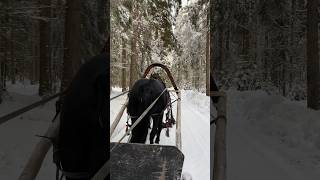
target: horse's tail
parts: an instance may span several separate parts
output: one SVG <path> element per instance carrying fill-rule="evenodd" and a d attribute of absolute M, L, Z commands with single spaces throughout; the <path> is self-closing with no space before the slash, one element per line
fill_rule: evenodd
<path fill-rule="evenodd" d="M 152 102 L 152 98 L 150 93 L 146 91 L 146 88 L 139 88 L 141 89 L 137 90 L 130 91 L 129 95 L 129 99 L 128 110 L 129 112 L 134 113 L 133 116 L 140 115 L 144 112 L 144 111 Z"/>
<path fill-rule="evenodd" d="M 151 104 L 154 98 L 153 97 L 151 93 L 149 88 L 145 88 L 144 91 L 139 92 L 142 93 L 137 97 L 140 97 L 140 101 L 139 101 L 141 104 L 141 108 L 142 106 L 144 110 L 141 113 Z"/>
<path fill-rule="evenodd" d="M 130 91 L 129 93 L 129 97 L 128 112 L 130 113 L 135 113 L 130 115 L 132 116 L 141 115 L 153 102 L 160 95 L 163 90 L 161 83 L 159 81 L 153 80 L 152 81 L 143 79 L 142 80 L 137 82 Z M 148 112 L 152 113 L 156 109 L 155 108 L 153 108 Z M 155 106 L 153 107 L 158 107 L 159 105 L 159 104 Z M 163 102 L 163 106 L 165 106 L 164 104 Z M 157 109 L 159 109 L 160 108 L 156 108 Z"/>

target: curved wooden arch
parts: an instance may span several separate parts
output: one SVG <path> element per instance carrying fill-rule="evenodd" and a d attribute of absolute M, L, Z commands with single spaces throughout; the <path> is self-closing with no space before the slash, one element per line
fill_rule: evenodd
<path fill-rule="evenodd" d="M 177 94 L 179 93 L 177 91 L 180 89 L 178 89 L 174 80 L 171 73 L 168 68 L 168 67 L 163 64 L 159 63 L 154 63 L 150 65 L 149 65 L 145 71 L 143 77 L 143 78 L 147 78 L 146 77 L 152 68 L 156 67 L 160 67 L 165 70 L 165 71 L 171 82 L 173 86 L 176 91 Z"/>

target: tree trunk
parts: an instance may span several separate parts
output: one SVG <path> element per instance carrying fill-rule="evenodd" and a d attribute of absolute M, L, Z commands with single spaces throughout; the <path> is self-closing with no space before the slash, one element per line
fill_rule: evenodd
<path fill-rule="evenodd" d="M 130 82 L 129 84 L 130 88 L 132 87 L 135 82 L 138 78 L 137 66 L 138 56 L 137 44 L 138 32 L 138 25 L 137 20 L 138 14 L 137 3 L 135 0 L 134 3 L 132 11 L 132 30 L 131 49 L 131 54 L 130 73 Z"/>
<path fill-rule="evenodd" d="M 127 82 L 126 78 L 127 74 L 126 76 L 127 61 L 126 63 L 127 56 L 126 49 L 126 43 L 124 39 L 122 39 L 122 82 L 121 80 L 122 84 L 121 83 L 122 87 L 122 92 L 126 91 L 127 86 L 126 85 L 126 80 Z"/>
<path fill-rule="evenodd" d="M 289 86 L 290 90 L 292 88 L 293 76 L 293 61 L 294 59 L 293 52 L 295 52 L 295 47 L 294 38 L 295 34 L 294 32 L 295 28 L 296 8 L 296 0 L 292 0 L 291 3 L 291 16 L 290 33 L 290 47 L 289 68 L 290 66 L 289 75 Z"/>
<path fill-rule="evenodd" d="M 65 41 L 64 48 L 65 46 L 64 54 L 62 82 L 61 87 L 61 91 L 65 90 L 69 85 L 73 78 L 75 74 L 78 70 L 80 66 L 80 58 L 81 60 L 80 51 L 80 43 L 79 43 L 81 36 L 80 32 L 81 28 L 81 19 L 80 12 L 81 4 L 79 1 L 75 0 L 67 0 L 66 3 L 66 7 L 67 7 L 66 11 L 65 30 Z"/>
<path fill-rule="evenodd" d="M 36 21 L 35 20 L 32 24 L 32 34 L 33 32 L 32 39 L 32 62 L 31 79 L 31 84 L 35 84 L 38 82 L 39 78 L 39 43 L 39 23 Z"/>
<path fill-rule="evenodd" d="M 210 30 L 210 59 L 211 73 L 218 75 L 217 72 L 223 69 L 223 63 L 225 56 L 225 46 L 224 48 L 225 40 L 225 36 L 224 38 L 225 32 L 224 15 L 227 11 L 227 10 L 224 5 L 227 2 L 217 2 L 214 0 L 210 0 L 210 26 L 209 24 Z M 216 77 L 214 78 L 218 78 L 220 77 Z M 216 21 L 215 19 L 216 16 Z"/>
<path fill-rule="evenodd" d="M 281 77 L 282 81 L 282 95 L 285 97 L 287 95 L 286 84 L 286 67 L 288 67 L 284 64 L 286 64 L 286 60 L 282 65 L 282 79 Z"/>
<path fill-rule="evenodd" d="M 308 107 L 313 109 L 318 110 L 320 109 L 320 98 L 319 85 L 320 81 L 319 74 L 319 62 L 318 35 L 318 14 L 317 10 L 318 4 L 318 0 L 308 0 L 307 9 L 307 103 Z"/>
<path fill-rule="evenodd" d="M 4 52 L 0 52 L 1 53 L 5 54 L 4 55 L 0 57 L 1 58 L 0 61 L 0 102 L 1 100 L 1 93 L 5 88 L 5 84 L 6 84 L 5 80 L 6 76 L 6 50 L 7 52 L 6 47 L 6 38 L 5 38 L 2 36 L 0 36 L 0 47 L 1 45 L 0 49 L 4 50 L 2 51 Z"/>
<path fill-rule="evenodd" d="M 0 78 L 0 86 L 1 90 L 0 91 L 4 89 L 5 89 L 5 77 L 6 75 L 5 70 L 6 72 L 5 64 L 3 60 L 1 60 L 0 67 L 1 68 L 0 71 L 1 71 Z"/>
<path fill-rule="evenodd" d="M 265 38 L 265 28 L 261 22 L 259 18 L 255 17 L 254 26 L 255 30 L 256 28 L 255 34 L 256 40 L 255 44 L 256 54 L 256 61 L 257 67 L 262 69 L 259 73 L 257 79 L 258 84 L 261 85 L 262 82 L 263 84 L 264 78 L 264 74 L 266 73 L 266 69 L 263 68 L 264 66 L 263 62 L 264 58 L 264 54 L 265 48 L 264 50 Z M 256 7 L 257 9 L 261 2 L 262 1 L 258 0 L 256 2 L 255 9 Z"/>
<path fill-rule="evenodd" d="M 10 49 L 10 77 L 12 84 L 15 84 L 16 82 L 16 65 L 14 51 L 14 42 L 13 44 L 14 34 L 13 35 L 14 28 L 11 26 L 14 26 L 10 23 L 12 23 L 12 19 L 10 18 L 9 17 L 10 33 L 9 45 Z"/>
<path fill-rule="evenodd" d="M 206 52 L 205 50 L 206 54 L 206 95 L 209 95 L 210 87 L 210 55 L 209 57 L 210 53 L 209 51 L 210 47 L 210 35 L 209 31 L 210 32 L 209 27 L 208 29 L 206 35 Z M 209 17 L 210 19 L 209 13 L 209 9 L 207 13 L 208 14 L 207 17 L 207 22 L 208 28 L 209 26 Z"/>
<path fill-rule="evenodd" d="M 178 73 L 177 78 L 177 84 L 180 89 L 182 86 L 182 78 L 181 63 L 181 57 L 178 57 L 177 72 Z"/>
<path fill-rule="evenodd" d="M 46 19 L 46 20 L 41 19 L 39 23 L 40 33 L 40 74 L 39 91 L 39 95 L 42 96 L 47 95 L 51 93 L 50 82 L 50 74 L 49 76 L 50 71 L 49 70 L 51 62 L 50 58 L 51 53 L 50 40 L 50 20 L 49 20 L 51 12 L 50 7 L 44 7 L 46 8 L 41 8 L 40 15 L 42 17 Z M 43 1 L 39 1 L 40 5 L 43 6 L 50 6 L 51 4 L 51 0 L 45 0 Z"/>
<path fill-rule="evenodd" d="M 141 53 L 140 66 L 139 64 L 140 70 L 139 75 L 140 77 L 143 76 L 144 70 L 144 66 L 145 56 L 145 52 L 143 49 Z"/>
<path fill-rule="evenodd" d="M 209 23 L 209 43 L 210 41 L 209 49 L 210 67 L 210 76 L 212 76 L 214 80 L 215 76 L 214 78 L 215 71 L 219 69 L 217 68 L 219 63 L 217 62 L 219 61 L 218 54 L 216 51 L 220 47 L 214 47 L 216 46 L 220 46 L 221 44 L 217 43 L 221 41 L 217 39 L 221 39 L 215 35 L 220 33 L 214 33 L 217 31 L 221 31 L 219 30 L 215 30 L 214 27 L 215 19 L 215 14 L 220 12 L 215 11 L 215 6 L 214 8 L 215 2 L 215 0 L 210 0 L 209 4 L 209 12 L 210 16 Z"/>
<path fill-rule="evenodd" d="M 3 89 L 6 89 L 6 79 L 9 75 L 9 66 L 8 68 L 9 57 L 8 48 L 6 47 L 9 47 L 9 32 L 8 28 L 5 30 L 4 39 L 4 54 L 2 70 L 2 85 Z M 9 10 L 7 10 L 5 11 L 4 20 L 4 24 L 8 27 L 9 27 Z M 9 6 L 9 0 L 7 0 L 4 2 L 5 6 Z"/>

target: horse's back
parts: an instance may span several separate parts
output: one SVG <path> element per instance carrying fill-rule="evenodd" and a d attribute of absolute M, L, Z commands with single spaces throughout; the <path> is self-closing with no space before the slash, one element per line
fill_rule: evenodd
<path fill-rule="evenodd" d="M 128 95 L 129 99 L 128 108 L 128 113 L 132 116 L 141 115 L 146 108 L 160 95 L 165 88 L 165 87 L 160 81 L 153 79 L 140 79 L 133 85 Z M 152 113 L 154 111 L 158 111 L 159 108 L 164 110 L 164 104 L 161 100 L 161 97 L 155 105 L 155 107 L 159 107 L 157 108 L 153 108 L 149 111 Z"/>

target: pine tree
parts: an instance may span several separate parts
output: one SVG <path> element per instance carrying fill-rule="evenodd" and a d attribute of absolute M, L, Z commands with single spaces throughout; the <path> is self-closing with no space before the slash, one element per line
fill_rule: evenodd
<path fill-rule="evenodd" d="M 50 31 L 50 20 L 51 12 L 50 14 L 51 8 L 50 9 L 51 4 L 51 0 L 44 0 L 46 1 L 41 1 L 40 7 L 41 6 L 45 7 L 41 9 L 40 15 L 42 18 L 39 23 L 40 41 L 40 76 L 39 95 L 42 96 L 46 95 L 50 93 L 51 93 L 51 88 L 50 69 L 51 61 L 50 56 L 51 52 Z"/>
<path fill-rule="evenodd" d="M 81 31 L 80 33 L 81 25 L 80 11 L 81 3 L 78 2 L 80 1 L 74 0 L 67 0 L 66 3 L 66 7 L 68 7 L 66 12 L 65 29 L 65 39 L 64 46 L 65 48 L 64 53 L 63 70 L 63 74 L 61 87 L 61 91 L 65 90 L 69 85 L 73 77 L 79 68 L 80 66 L 81 55 L 80 54 L 80 45 L 79 41 L 81 38 Z"/>
<path fill-rule="evenodd" d="M 137 23 L 139 16 L 138 5 L 137 1 L 135 1 L 133 2 L 132 15 L 132 26 L 131 45 L 131 51 L 130 72 L 130 76 L 129 87 L 131 88 L 135 82 L 137 79 L 138 81 L 138 70 L 137 72 L 138 66 L 138 56 L 137 43 L 139 35 L 138 32 L 138 21 Z"/>
<path fill-rule="evenodd" d="M 318 36 L 318 1 L 316 0 L 308 0 L 307 9 L 307 97 L 308 95 L 307 100 L 308 107 L 314 109 L 319 110 L 320 108 L 320 74 L 319 59 Z"/>
<path fill-rule="evenodd" d="M 126 80 L 127 72 L 126 74 L 127 69 L 127 65 L 126 58 L 127 58 L 126 43 L 123 37 L 122 42 L 122 87 L 121 85 L 122 89 L 122 92 L 126 91 L 127 87 L 127 78 Z"/>

